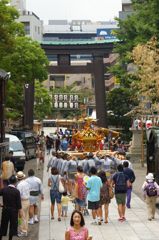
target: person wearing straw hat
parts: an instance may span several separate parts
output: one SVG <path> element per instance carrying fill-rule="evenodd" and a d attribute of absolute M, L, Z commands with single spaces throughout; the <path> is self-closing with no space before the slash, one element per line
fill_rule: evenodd
<path fill-rule="evenodd" d="M 155 181 L 153 173 L 148 173 L 146 176 L 146 180 L 143 184 L 142 189 L 144 196 L 145 201 L 147 206 L 148 218 L 149 221 L 153 220 L 155 218 L 156 202 L 157 197 L 159 192 L 159 186 Z"/>
<path fill-rule="evenodd" d="M 29 211 L 30 201 L 29 203 L 30 192 L 31 188 L 29 184 L 25 179 L 26 176 L 25 175 L 22 171 L 18 171 L 16 176 L 18 181 L 17 188 L 19 190 L 21 198 L 22 208 L 22 212 L 23 214 L 20 225 L 19 224 L 18 235 L 20 237 L 29 235 L 28 234 L 28 227 Z"/>

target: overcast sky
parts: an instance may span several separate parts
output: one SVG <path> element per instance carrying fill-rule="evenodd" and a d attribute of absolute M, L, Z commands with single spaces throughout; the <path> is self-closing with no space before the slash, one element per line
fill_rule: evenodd
<path fill-rule="evenodd" d="M 84 19 L 88 19 L 93 21 L 102 20 L 112 20 L 115 18 L 113 17 L 118 17 L 118 13 L 121 9 L 121 4 L 122 0 L 26 0 L 27 4 L 27 10 L 32 11 L 37 15 L 41 18 L 40 19 L 45 21 L 45 23 L 50 19 L 65 19 L 69 20 Z"/>

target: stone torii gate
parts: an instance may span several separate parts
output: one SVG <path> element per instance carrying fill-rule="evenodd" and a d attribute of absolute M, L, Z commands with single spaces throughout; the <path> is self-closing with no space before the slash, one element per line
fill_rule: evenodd
<path fill-rule="evenodd" d="M 111 53 L 114 46 L 114 43 L 118 40 L 84 40 L 70 41 L 72 40 L 64 41 L 57 40 L 55 41 L 46 41 L 42 42 L 41 46 L 44 50 L 49 59 L 53 55 L 57 57 L 57 66 L 49 66 L 48 70 L 50 74 L 65 74 L 69 73 L 72 74 L 89 73 L 94 75 L 95 85 L 96 112 L 98 121 L 98 126 L 103 127 L 107 127 L 107 115 L 106 106 L 105 85 L 104 74 L 105 72 L 103 58 L 108 58 L 110 53 Z M 81 55 L 83 54 L 88 54 L 92 56 L 92 62 L 87 64 L 86 66 L 71 66 L 71 55 Z"/>

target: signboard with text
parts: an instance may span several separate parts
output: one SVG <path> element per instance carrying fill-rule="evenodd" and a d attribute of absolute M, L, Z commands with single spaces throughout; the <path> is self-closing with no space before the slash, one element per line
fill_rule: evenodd
<path fill-rule="evenodd" d="M 113 30 L 116 30 L 114 29 L 108 29 L 105 28 L 101 29 L 97 29 L 97 37 L 99 37 L 105 39 L 117 39 L 115 35 L 113 34 Z"/>
<path fill-rule="evenodd" d="M 67 110 L 74 109 L 78 109 L 79 107 L 79 96 L 76 94 L 54 94 L 53 97 L 53 107 L 56 109 L 69 109 Z"/>

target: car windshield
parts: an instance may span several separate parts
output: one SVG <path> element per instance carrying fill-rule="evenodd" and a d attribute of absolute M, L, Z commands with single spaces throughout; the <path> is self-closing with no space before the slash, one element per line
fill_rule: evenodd
<path fill-rule="evenodd" d="M 22 145 L 21 142 L 20 142 L 13 141 L 9 143 L 10 147 L 9 145 L 10 150 L 13 150 L 14 152 L 23 151 L 24 150 Z"/>

